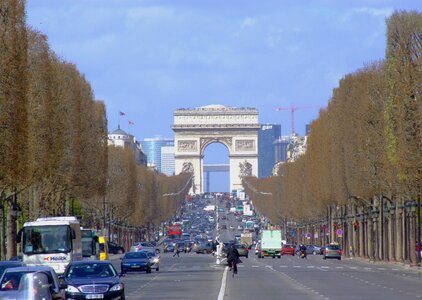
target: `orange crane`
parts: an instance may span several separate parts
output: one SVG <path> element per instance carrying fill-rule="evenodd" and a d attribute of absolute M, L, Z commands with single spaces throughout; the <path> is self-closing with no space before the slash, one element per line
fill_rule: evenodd
<path fill-rule="evenodd" d="M 295 132 L 294 125 L 294 117 L 295 111 L 299 109 L 316 108 L 322 108 L 322 106 L 311 105 L 303 106 L 296 106 L 292 105 L 291 107 L 280 107 L 275 109 L 278 111 L 286 111 L 286 110 L 291 112 L 291 124 L 292 134 L 296 133 Z"/>

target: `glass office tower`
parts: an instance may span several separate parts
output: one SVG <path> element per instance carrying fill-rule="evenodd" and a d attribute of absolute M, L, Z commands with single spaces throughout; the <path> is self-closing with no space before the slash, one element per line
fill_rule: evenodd
<path fill-rule="evenodd" d="M 261 124 L 258 133 L 258 177 L 261 178 L 267 177 L 272 175 L 272 171 L 275 163 L 276 163 L 275 157 L 275 153 L 274 142 L 275 141 L 281 138 L 281 124 Z"/>

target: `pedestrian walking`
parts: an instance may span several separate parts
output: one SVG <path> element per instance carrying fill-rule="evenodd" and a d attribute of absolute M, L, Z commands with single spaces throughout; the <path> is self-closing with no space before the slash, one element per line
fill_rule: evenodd
<path fill-rule="evenodd" d="M 173 257 L 175 257 L 177 254 L 177 257 L 181 257 L 179 256 L 180 250 L 178 245 L 176 242 L 174 249 L 174 253 Z"/>

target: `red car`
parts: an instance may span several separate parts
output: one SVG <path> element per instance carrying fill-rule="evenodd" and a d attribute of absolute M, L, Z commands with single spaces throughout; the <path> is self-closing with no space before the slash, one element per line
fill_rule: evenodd
<path fill-rule="evenodd" d="M 285 244 L 282 246 L 281 255 L 290 255 L 294 256 L 295 254 L 295 249 L 294 245 L 289 244 Z"/>

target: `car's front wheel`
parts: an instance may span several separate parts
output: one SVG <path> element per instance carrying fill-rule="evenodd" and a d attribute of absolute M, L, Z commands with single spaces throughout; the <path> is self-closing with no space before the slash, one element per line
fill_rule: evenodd
<path fill-rule="evenodd" d="M 148 268 L 146 271 L 146 273 L 151 273 L 151 268 Z"/>

